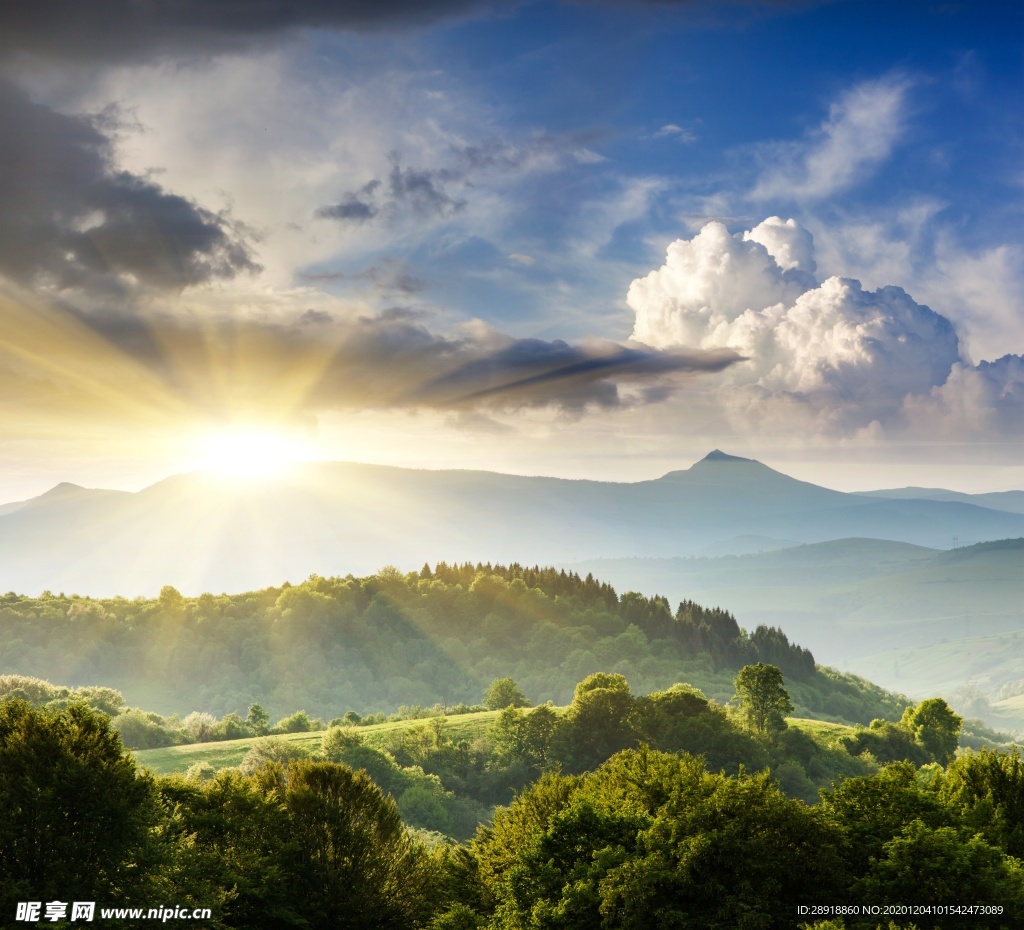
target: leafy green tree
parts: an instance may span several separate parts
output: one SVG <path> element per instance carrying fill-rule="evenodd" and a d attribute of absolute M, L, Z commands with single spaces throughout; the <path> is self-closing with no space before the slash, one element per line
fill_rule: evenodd
<path fill-rule="evenodd" d="M 649 817 L 626 808 L 612 808 L 597 804 L 583 793 L 577 793 L 566 807 L 553 815 L 545 830 L 532 836 L 518 853 L 516 862 L 497 891 L 499 926 L 545 926 L 566 930 L 587 930 L 603 925 L 601 885 L 611 870 L 626 861 L 636 848 L 640 831 L 649 823 Z"/>
<path fill-rule="evenodd" d="M 925 790 L 919 785 L 915 766 L 909 762 L 897 762 L 872 775 L 847 778 L 830 791 L 822 792 L 822 811 L 845 831 L 850 840 L 847 856 L 853 874 L 864 874 L 870 861 L 884 856 L 884 845 L 898 835 L 915 820 L 935 829 L 956 825 L 954 813 L 943 805 L 935 792 Z"/>
<path fill-rule="evenodd" d="M 758 736 L 766 737 L 786 729 L 785 717 L 793 712 L 793 704 L 785 688 L 782 672 L 776 666 L 759 663 L 742 667 L 734 681 L 736 692 L 735 698 L 749 726 Z"/>
<path fill-rule="evenodd" d="M 265 736 L 269 731 L 270 720 L 269 715 L 263 707 L 258 703 L 254 703 L 249 706 L 245 722 L 251 728 L 254 735 L 259 736 Z"/>
<path fill-rule="evenodd" d="M 747 730 L 743 728 L 717 703 L 709 702 L 702 692 L 686 684 L 676 684 L 666 691 L 652 693 L 637 700 L 635 726 L 640 740 L 654 749 L 666 752 L 684 751 L 704 758 L 709 770 L 736 774 L 743 766 L 759 770 L 769 763 L 769 756 L 765 747 Z"/>
<path fill-rule="evenodd" d="M 17 900 L 64 900 L 71 892 L 83 900 L 107 898 L 146 889 L 146 867 L 155 868 L 157 851 L 155 832 L 161 818 L 152 779 L 138 772 L 107 717 L 79 703 L 57 712 L 33 709 L 26 701 L 0 700 L 0 909 L 10 918 Z"/>
<path fill-rule="evenodd" d="M 768 774 L 729 776 L 707 772 L 701 760 L 683 754 L 670 756 L 642 748 L 620 754 L 586 779 L 583 790 L 607 804 L 648 811 L 653 818 L 650 826 L 640 834 L 637 854 L 610 873 L 602 885 L 602 912 L 608 925 L 636 930 L 648 927 L 715 928 L 792 926 L 791 902 L 810 898 L 822 902 L 841 900 L 847 877 L 841 857 L 842 833 L 801 802 L 786 798 Z"/>
<path fill-rule="evenodd" d="M 899 835 L 885 844 L 883 856 L 872 861 L 868 874 L 853 887 L 856 899 L 899 903 L 910 905 L 928 905 L 940 901 L 968 901 L 979 904 L 1001 905 L 1004 913 L 997 915 L 973 915 L 970 926 L 980 928 L 1000 928 L 1008 926 L 1006 915 L 1019 915 L 1024 908 L 1024 875 L 1017 861 L 1009 858 L 977 836 L 970 836 L 952 827 L 933 828 L 916 819 L 906 826 Z M 929 922 L 922 926 L 945 926 L 945 921 Z"/>
<path fill-rule="evenodd" d="M 188 780 L 195 780 L 200 782 L 204 782 L 209 780 L 216 776 L 217 771 L 213 764 L 208 762 L 196 762 L 189 766 L 183 776 Z"/>
<path fill-rule="evenodd" d="M 637 727 L 642 738 L 652 747 L 668 751 L 685 747 L 682 742 L 682 734 L 678 731 L 687 729 L 684 722 L 708 712 L 708 700 L 700 690 L 678 682 L 666 691 L 654 692 L 638 699 L 636 703 Z"/>
<path fill-rule="evenodd" d="M 306 750 L 296 744 L 277 737 L 265 737 L 254 742 L 238 766 L 243 774 L 252 775 L 268 763 L 286 766 L 293 761 L 306 758 L 308 754 Z"/>
<path fill-rule="evenodd" d="M 86 686 L 74 689 L 73 694 L 73 699 L 83 701 L 94 709 L 113 717 L 125 709 L 126 702 L 121 692 L 115 689 L 101 686 Z"/>
<path fill-rule="evenodd" d="M 191 742 L 196 743 L 205 742 L 210 739 L 217 724 L 216 717 L 206 712 L 194 711 L 186 716 L 182 722 L 182 727 Z"/>
<path fill-rule="evenodd" d="M 170 585 L 164 585 L 159 593 L 158 602 L 161 609 L 166 613 L 174 615 L 179 614 L 184 608 L 185 604 L 185 600 L 182 594 L 174 587 Z"/>
<path fill-rule="evenodd" d="M 227 714 L 216 724 L 211 735 L 211 739 L 222 740 L 230 740 L 246 738 L 252 735 L 251 730 L 237 713 L 232 712 Z"/>
<path fill-rule="evenodd" d="M 965 752 L 950 763 L 941 782 L 939 793 L 944 803 L 956 810 L 969 828 L 979 833 L 991 844 L 1019 859 L 1024 859 L 1024 757 L 1019 749 L 1001 751 L 984 749 Z"/>
<path fill-rule="evenodd" d="M 317 728 L 305 710 L 299 710 L 292 714 L 283 718 L 272 728 L 272 732 L 284 734 L 303 732 L 308 732 Z"/>
<path fill-rule="evenodd" d="M 288 771 L 283 801 L 288 815 L 292 857 L 291 872 L 295 893 L 304 900 L 313 926 L 328 928 L 412 927 L 425 921 L 431 876 L 426 854 L 408 835 L 395 802 L 383 794 L 366 773 L 330 763 L 305 761 L 293 764 Z"/>
<path fill-rule="evenodd" d="M 874 719 L 867 728 L 860 727 L 851 735 L 841 738 L 842 745 L 853 755 L 862 755 L 868 751 L 879 763 L 886 764 L 907 760 L 919 766 L 931 761 L 931 756 L 916 740 L 913 732 L 905 726 L 881 719 Z"/>
<path fill-rule="evenodd" d="M 511 677 L 503 677 L 494 680 L 484 694 L 484 705 L 491 710 L 499 710 L 509 707 L 529 707 L 530 703 L 516 682 Z"/>
<path fill-rule="evenodd" d="M 362 737 L 352 726 L 333 726 L 326 731 L 321 740 L 321 751 L 325 759 L 334 762 L 342 762 L 342 756 L 346 750 L 363 745 Z"/>
<path fill-rule="evenodd" d="M 499 892 L 522 850 L 538 833 L 546 831 L 553 818 L 568 805 L 580 782 L 578 777 L 564 775 L 559 772 L 548 772 L 515 799 L 510 806 L 497 808 L 492 823 L 481 828 L 472 844 L 479 880 L 484 889 L 484 897 L 492 897 Z"/>
<path fill-rule="evenodd" d="M 123 745 L 130 749 L 146 749 L 170 746 L 182 741 L 183 735 L 178 728 L 169 727 L 157 714 L 147 713 L 141 710 L 129 708 L 113 718 L 111 725 L 120 735 Z"/>
<path fill-rule="evenodd" d="M 934 760 L 944 765 L 952 759 L 959 743 L 959 736 L 963 721 L 942 698 L 933 698 L 921 702 L 915 708 L 907 708 L 900 723 L 913 733 L 917 741 L 931 756 Z"/>
<path fill-rule="evenodd" d="M 500 715 L 489 733 L 499 757 L 521 762 L 531 767 L 541 767 L 548 763 L 552 746 L 560 721 L 558 715 L 550 706 L 542 705 L 526 712 L 514 707 L 507 707 Z"/>
<path fill-rule="evenodd" d="M 542 705 L 526 712 L 523 729 L 523 739 L 524 761 L 533 766 L 546 766 L 551 760 L 552 750 L 561 722 L 557 713 L 548 705 Z"/>
<path fill-rule="evenodd" d="M 444 797 L 442 792 L 425 784 L 413 784 L 397 798 L 397 804 L 404 820 L 421 828 L 436 831 L 449 836 L 452 832 L 452 820 L 444 802 Z"/>
<path fill-rule="evenodd" d="M 633 727 L 635 703 L 625 677 L 620 674 L 594 673 L 583 680 L 576 687 L 573 700 L 566 714 L 564 761 L 570 768 L 579 771 L 599 765 L 615 753 L 635 743 L 636 736 Z"/>
<path fill-rule="evenodd" d="M 489 735 L 494 744 L 496 752 L 500 759 L 522 760 L 525 755 L 524 737 L 525 715 L 522 710 L 510 706 L 502 710 L 494 724 L 490 728 Z"/>
<path fill-rule="evenodd" d="M 287 813 L 277 794 L 263 790 L 257 780 L 226 769 L 208 780 L 176 776 L 166 777 L 159 782 L 161 796 L 168 813 L 167 831 L 187 852 L 180 865 L 178 880 L 196 888 L 196 898 L 212 908 L 221 926 L 251 930 L 277 930 L 281 928 L 308 928 L 305 903 L 294 895 L 286 865 L 295 848 L 289 836 Z"/>
<path fill-rule="evenodd" d="M 597 771 L 575 780 L 550 774 L 496 815 L 492 829 L 483 832 L 475 844 L 482 878 L 495 903 L 493 927 L 573 929 L 612 927 L 627 930 L 668 927 L 684 930 L 734 930 L 738 927 L 777 928 L 792 926 L 794 901 L 840 902 L 848 880 L 840 855 L 842 831 L 802 803 L 785 798 L 767 774 L 735 778 L 707 773 L 700 759 L 667 755 L 643 748 L 621 752 Z"/>
<path fill-rule="evenodd" d="M 485 925 L 484 920 L 470 907 L 461 903 L 456 903 L 443 913 L 434 918 L 429 925 L 429 930 L 483 930 Z"/>

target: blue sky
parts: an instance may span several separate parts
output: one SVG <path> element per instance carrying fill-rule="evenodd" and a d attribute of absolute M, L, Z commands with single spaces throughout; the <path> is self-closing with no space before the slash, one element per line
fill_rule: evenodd
<path fill-rule="evenodd" d="M 657 3 L 270 3 L 242 20 L 230 4 L 180 5 L 129 18 L 123 0 L 105 0 L 77 20 L 56 0 L 35 10 L 6 10 L 0 23 L 0 117 L 4 122 L 0 280 L 6 339 L 0 351 L 0 470 L 6 498 L 43 490 L 57 479 L 131 488 L 203 461 L 203 449 L 231 434 L 260 434 L 302 456 L 634 480 L 688 464 L 716 445 L 837 488 L 934 483 L 979 490 L 1024 486 L 1024 226 L 1023 222 L 1024 6 L 1007 2 Z"/>

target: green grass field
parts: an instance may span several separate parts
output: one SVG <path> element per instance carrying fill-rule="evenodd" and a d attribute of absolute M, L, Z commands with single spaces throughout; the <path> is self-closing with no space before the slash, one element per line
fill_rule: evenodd
<path fill-rule="evenodd" d="M 195 763 L 208 763 L 218 770 L 239 765 L 257 738 L 247 738 L 238 740 L 192 744 L 167 748 L 134 751 L 140 765 L 158 774 L 182 773 Z M 500 711 L 486 711 L 446 718 L 446 729 L 453 740 L 473 740 L 485 733 L 499 715 Z M 822 745 L 832 746 L 840 736 L 852 731 L 851 726 L 804 718 L 789 718 L 789 724 L 807 733 Z M 397 731 L 427 725 L 430 719 L 414 719 L 355 728 L 366 744 L 376 748 L 383 748 L 389 736 Z M 310 752 L 319 749 L 324 730 L 283 735 L 277 738 L 296 744 Z M 563 714 L 567 708 L 554 708 L 558 712 Z"/>
<path fill-rule="evenodd" d="M 855 728 L 849 725 L 808 718 L 787 718 L 788 725 L 804 732 L 821 744 L 827 746 L 833 745 L 841 737 L 853 733 Z"/>
<path fill-rule="evenodd" d="M 134 751 L 140 765 L 158 774 L 184 773 L 192 764 L 205 762 L 217 769 L 238 766 L 257 738 L 193 744 L 166 748 Z M 500 711 L 486 711 L 446 718 L 446 731 L 454 741 L 466 739 L 471 741 L 484 734 L 498 716 Z M 389 736 L 398 730 L 409 729 L 428 724 L 430 719 L 415 719 L 373 725 L 355 728 L 366 744 L 376 748 L 383 746 Z M 277 738 L 296 744 L 310 752 L 319 749 L 324 730 L 283 735 Z"/>

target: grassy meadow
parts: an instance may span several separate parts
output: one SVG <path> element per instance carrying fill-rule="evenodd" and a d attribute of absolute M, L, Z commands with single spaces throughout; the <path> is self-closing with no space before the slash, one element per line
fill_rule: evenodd
<path fill-rule="evenodd" d="M 149 750 L 137 750 L 133 753 L 140 765 L 160 775 L 183 773 L 195 763 L 208 763 L 218 770 L 239 765 L 249 750 L 261 737 L 193 744 Z M 485 735 L 501 711 L 483 711 L 474 713 L 445 718 L 446 731 L 453 741 L 467 740 L 471 742 Z M 837 744 L 840 737 L 854 732 L 854 728 L 843 724 L 805 718 L 786 718 L 789 726 L 809 735 L 823 748 L 831 748 Z M 434 718 L 421 718 L 359 727 L 355 730 L 369 747 L 384 749 L 389 736 L 399 731 L 421 727 Z M 325 730 L 319 730 L 272 737 L 300 746 L 309 753 L 319 749 Z M 554 707 L 557 713 L 564 714 L 568 707 Z"/>

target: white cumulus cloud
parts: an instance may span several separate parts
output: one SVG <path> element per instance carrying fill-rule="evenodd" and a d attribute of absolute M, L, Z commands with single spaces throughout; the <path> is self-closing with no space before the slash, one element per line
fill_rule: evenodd
<path fill-rule="evenodd" d="M 926 421 L 935 432 L 1001 435 L 1019 427 L 1024 417 L 1024 365 L 1018 355 L 973 366 L 962 356 L 954 324 L 894 285 L 868 291 L 856 279 L 834 276 L 818 284 L 811 273 L 815 267 L 812 236 L 795 221 L 772 217 L 750 230 L 732 236 L 721 223 L 709 223 L 694 238 L 677 240 L 668 247 L 665 265 L 632 282 L 626 299 L 635 314 L 634 340 L 659 348 L 730 349 L 747 358 L 718 377 L 717 401 L 730 421 L 771 429 L 775 425 L 809 422 L 814 429 L 851 435 L 866 428 L 901 434 L 918 433 Z"/>
<path fill-rule="evenodd" d="M 722 222 L 707 223 L 692 240 L 678 239 L 668 247 L 665 265 L 631 284 L 626 300 L 637 315 L 633 338 L 650 345 L 699 344 L 710 333 L 721 329 L 750 307 L 762 308 L 775 303 L 792 301 L 807 289 L 808 279 L 798 272 L 784 270 L 762 241 L 732 237 Z M 772 217 L 772 227 L 767 235 L 760 225 L 750 232 L 777 247 L 784 241 L 782 221 Z"/>
<path fill-rule="evenodd" d="M 903 411 L 906 431 L 923 438 L 984 439 L 1003 436 L 1018 439 L 1024 435 L 1024 356 L 1008 354 L 994 361 L 984 361 L 976 366 L 962 363 L 954 364 L 946 383 L 932 388 L 926 395 L 909 396 L 905 402 Z"/>

